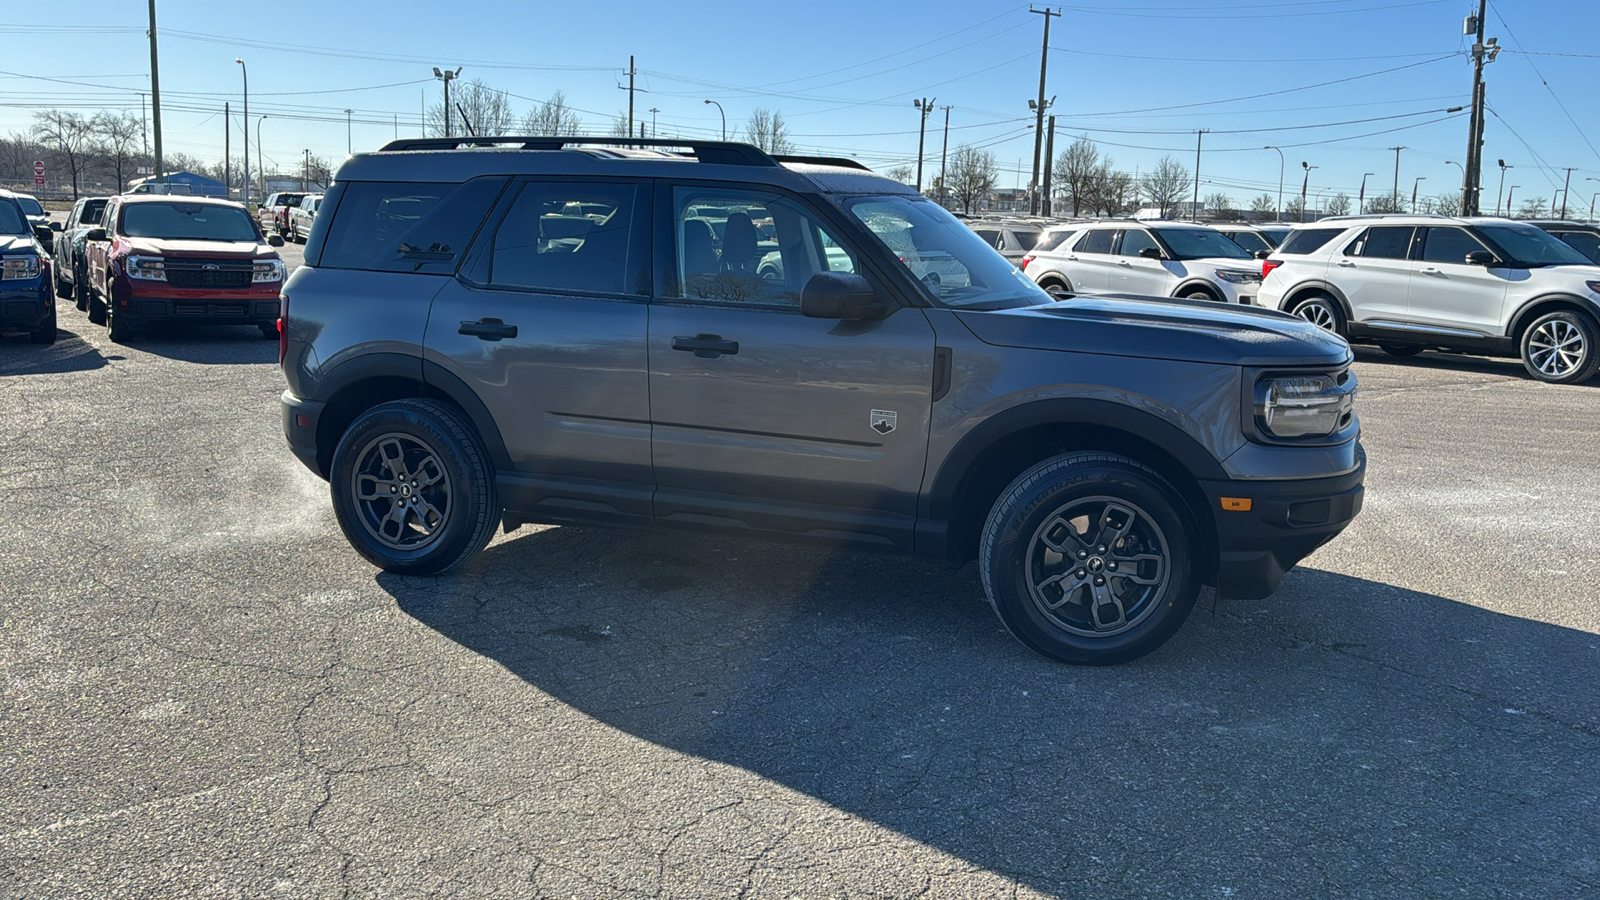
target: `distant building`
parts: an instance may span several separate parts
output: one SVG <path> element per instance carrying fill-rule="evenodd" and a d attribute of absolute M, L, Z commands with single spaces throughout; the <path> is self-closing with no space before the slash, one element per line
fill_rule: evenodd
<path fill-rule="evenodd" d="M 265 185 L 263 194 L 268 194 L 276 192 L 324 192 L 325 186 L 315 181 L 305 181 L 300 176 L 277 175 L 269 175 L 264 178 Z"/>
<path fill-rule="evenodd" d="M 190 195 L 226 197 L 226 188 L 222 182 L 190 172 L 178 172 L 165 175 L 162 181 L 167 184 L 188 186 Z M 128 187 L 128 192 L 135 192 L 141 185 L 158 183 L 154 176 L 133 180 Z"/>

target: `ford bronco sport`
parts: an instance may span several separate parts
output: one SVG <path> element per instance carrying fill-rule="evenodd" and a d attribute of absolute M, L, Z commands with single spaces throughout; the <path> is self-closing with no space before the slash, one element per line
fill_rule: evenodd
<path fill-rule="evenodd" d="M 1266 597 L 1296 562 L 1341 531 L 1360 510 L 1364 470 L 1349 346 L 1341 338 L 1285 314 L 1209 303 L 1104 297 L 1054 300 L 936 203 L 849 160 L 771 156 L 745 144 L 612 138 L 405 139 L 346 161 L 311 230 L 305 261 L 282 291 L 283 426 L 292 452 L 329 483 L 337 520 L 357 552 L 389 572 L 432 575 L 462 564 L 487 545 L 497 524 L 622 523 L 764 536 L 978 563 L 983 589 L 1001 621 L 1029 648 L 1071 663 L 1114 663 L 1144 655 L 1175 633 L 1206 583 L 1230 597 Z M 706 209 L 720 210 L 722 237 L 707 222 Z"/>

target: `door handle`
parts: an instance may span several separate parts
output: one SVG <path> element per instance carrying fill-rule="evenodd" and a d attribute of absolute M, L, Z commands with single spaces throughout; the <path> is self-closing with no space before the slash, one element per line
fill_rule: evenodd
<path fill-rule="evenodd" d="M 1077 262 L 1079 258 L 1075 255 L 1071 255 L 1066 257 L 1069 261 Z"/>
<path fill-rule="evenodd" d="M 1338 266 L 1347 268 L 1351 268 L 1356 267 L 1354 263 L 1348 260 L 1340 260 L 1337 264 Z"/>
<path fill-rule="evenodd" d="M 739 352 L 739 342 L 724 340 L 720 335 L 710 334 L 699 334 L 692 337 L 679 335 L 673 337 L 672 350 L 693 352 L 697 358 L 708 359 L 715 359 L 724 354 L 734 355 Z"/>
<path fill-rule="evenodd" d="M 1122 267 L 1127 267 L 1131 268 L 1131 263 L 1127 261 L 1123 260 L 1119 260 L 1116 264 Z"/>
<path fill-rule="evenodd" d="M 476 322 L 461 321 L 458 330 L 458 334 L 476 336 L 485 341 L 498 341 L 504 338 L 516 338 L 519 328 L 515 325 L 506 324 L 499 318 L 484 318 Z"/>
<path fill-rule="evenodd" d="M 1422 274 L 1439 275 L 1445 274 L 1440 270 L 1434 267 L 1428 267 L 1420 270 Z"/>

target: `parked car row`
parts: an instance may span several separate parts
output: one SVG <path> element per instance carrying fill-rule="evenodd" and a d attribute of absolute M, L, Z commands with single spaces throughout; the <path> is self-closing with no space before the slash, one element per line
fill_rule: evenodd
<path fill-rule="evenodd" d="M 275 192 L 268 195 L 257 210 L 258 221 L 264 233 L 276 234 L 288 241 L 301 242 L 307 241 L 323 195 L 319 193 L 295 192 Z"/>

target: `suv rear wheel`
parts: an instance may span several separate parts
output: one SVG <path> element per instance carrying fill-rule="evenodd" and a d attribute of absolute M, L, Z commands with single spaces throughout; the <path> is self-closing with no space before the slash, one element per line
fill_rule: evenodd
<path fill-rule="evenodd" d="M 980 572 L 986 594 L 999 618 L 1016 638 L 1042 655 L 1077 664 L 1114 664 L 1141 657 L 1161 645 L 1178 629 L 1194 605 L 1200 585 L 1194 558 L 1199 536 L 1175 490 L 1153 471 L 1130 458 L 1110 454 L 1074 453 L 1048 458 L 1016 478 L 994 505 L 984 526 L 980 549 Z"/>
<path fill-rule="evenodd" d="M 1318 294 L 1297 302 L 1292 309 L 1292 314 L 1335 334 L 1344 336 L 1344 319 L 1342 311 L 1334 299 L 1324 294 Z"/>
<path fill-rule="evenodd" d="M 398 574 L 427 575 L 444 572 L 470 559 L 489 544 L 500 509 L 488 456 L 470 425 L 450 407 L 436 401 L 417 399 L 387 402 L 360 414 L 345 432 L 334 452 L 330 481 L 333 506 L 341 528 L 355 549 L 373 564 Z"/>
<path fill-rule="evenodd" d="M 1593 319 L 1578 312 L 1562 310 L 1547 314 L 1534 321 L 1522 335 L 1520 356 L 1526 369 L 1535 378 L 1549 383 L 1566 384 L 1587 381 L 1600 367 L 1600 348 L 1597 344 L 1597 326 Z"/>

